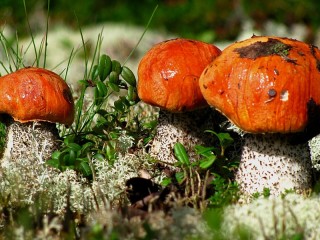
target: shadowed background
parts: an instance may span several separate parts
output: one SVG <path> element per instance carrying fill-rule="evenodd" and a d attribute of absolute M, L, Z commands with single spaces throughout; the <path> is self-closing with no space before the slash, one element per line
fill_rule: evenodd
<path fill-rule="evenodd" d="M 77 21 L 83 26 L 107 22 L 119 22 L 132 25 L 145 26 L 155 6 L 158 5 L 158 9 L 152 21 L 151 28 L 160 31 L 164 31 L 184 37 L 207 41 L 209 42 L 226 40 L 231 41 L 236 39 L 238 35 L 242 32 L 244 27 L 250 23 L 250 27 L 262 33 L 270 31 L 270 22 L 277 24 L 290 31 L 297 24 L 305 26 L 304 31 L 303 40 L 310 43 L 316 43 L 317 39 L 317 32 L 320 22 L 320 14 L 319 16 L 320 5 L 317 0 L 272 0 L 268 1 L 252 0 L 208 0 L 204 1 L 188 0 L 165 0 L 161 1 L 149 0 L 90 0 L 92 1 L 84 0 L 71 1 L 59 0 L 50 0 L 50 23 L 63 23 L 75 28 L 78 26 Z M 21 33 L 26 31 L 25 11 L 23 1 L 0 0 L 0 26 L 4 24 L 9 25 Z M 34 30 L 43 30 L 45 26 L 46 13 L 48 5 L 46 0 L 27 0 L 27 5 L 28 13 L 31 25 Z"/>

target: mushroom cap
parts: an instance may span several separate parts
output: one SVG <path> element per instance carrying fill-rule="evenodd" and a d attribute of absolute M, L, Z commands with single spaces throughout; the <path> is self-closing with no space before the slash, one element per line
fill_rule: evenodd
<path fill-rule="evenodd" d="M 320 85 L 320 52 L 317 47 L 293 39 L 263 36 L 259 37 L 255 36 L 249 39 L 231 44 L 204 70 L 199 81 L 201 92 L 209 104 L 221 112 L 232 122 L 244 131 L 255 133 L 277 132 L 282 133 L 298 132 L 304 131 L 317 114 L 317 121 L 319 121 Z M 319 126 L 320 122 L 315 123 Z"/>
<path fill-rule="evenodd" d="M 0 77 L 0 94 L 1 98 L 0 107 L 0 113 L 3 113 L 11 115 L 15 121 L 23 122 L 36 121 L 41 121 L 56 122 L 68 125 L 71 125 L 74 119 L 74 103 L 70 89 L 64 80 L 58 75 L 46 69 L 31 67 L 27 67 L 4 76 Z"/>
<path fill-rule="evenodd" d="M 205 67 L 216 57 L 222 52 L 214 45 L 198 41 L 178 38 L 159 43 L 152 47 L 145 55 L 140 62 L 138 68 L 138 84 L 137 86 L 139 98 L 146 103 L 165 109 L 172 112 L 177 112 L 188 111 L 203 107 L 208 105 L 201 94 L 198 81 L 201 74 Z"/>

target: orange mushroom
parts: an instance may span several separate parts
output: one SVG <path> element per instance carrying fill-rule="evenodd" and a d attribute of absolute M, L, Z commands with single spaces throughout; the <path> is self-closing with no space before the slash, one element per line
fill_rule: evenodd
<path fill-rule="evenodd" d="M 160 43 L 151 48 L 139 63 L 138 74 L 139 79 L 137 88 L 140 99 L 147 103 L 172 112 L 177 112 L 188 111 L 203 107 L 208 106 L 201 93 L 198 80 L 203 70 L 214 58 L 218 56 L 221 52 L 216 46 L 198 41 L 178 38 Z"/>
<path fill-rule="evenodd" d="M 171 162 L 175 161 L 171 151 L 174 143 L 179 141 L 185 144 L 186 148 L 191 150 L 193 145 L 202 141 L 203 130 L 200 126 L 206 124 L 202 119 L 211 116 L 208 106 L 201 93 L 199 86 L 199 78 L 203 70 L 214 58 L 218 56 L 221 52 L 216 46 L 199 41 L 179 38 L 158 43 L 151 48 L 140 61 L 138 69 L 138 83 L 137 88 L 139 97 L 143 102 L 160 108 L 157 130 L 151 149 L 151 153 L 159 159 L 165 161 Z M 204 110 L 205 106 L 208 109 Z"/>
<path fill-rule="evenodd" d="M 0 93 L 1 97 L 0 106 L 0 113 L 8 114 L 13 117 L 15 121 L 23 122 L 36 121 L 41 121 L 56 122 L 68 125 L 71 125 L 74 119 L 74 104 L 71 92 L 65 81 L 58 75 L 48 70 L 40 68 L 28 67 L 29 68 L 24 68 L 4 76 L 0 77 Z"/>
<path fill-rule="evenodd" d="M 222 54 L 206 68 L 200 80 L 200 87 L 202 92 L 208 103 L 220 111 L 225 115 L 235 124 L 245 131 L 253 133 L 270 132 L 279 132 L 283 133 L 304 131 L 310 119 L 308 115 L 308 108 L 320 104 L 320 52 L 317 47 L 292 39 L 275 37 L 253 37 L 253 38 L 233 44 L 224 50 Z"/>
<path fill-rule="evenodd" d="M 286 38 L 265 36 L 255 37 L 229 45 L 203 72 L 199 81 L 201 91 L 208 103 L 223 114 L 232 122 L 242 130 L 253 134 L 246 134 L 239 170 L 236 177 L 243 191 L 249 193 L 259 192 L 266 188 L 271 189 L 271 193 L 278 194 L 286 189 L 304 190 L 310 188 L 312 181 L 312 175 L 311 162 L 306 141 L 320 132 L 320 52 L 317 47 L 295 40 Z"/>
<path fill-rule="evenodd" d="M 46 160 L 51 157 L 52 152 L 59 147 L 58 139 L 59 139 L 56 123 L 61 123 L 67 125 L 71 125 L 74 119 L 74 104 L 70 89 L 64 80 L 56 74 L 46 69 L 31 67 L 27 67 L 4 76 L 0 77 L 0 93 L 1 97 L 0 106 L 0 114 L 9 115 L 13 118 L 4 118 L 7 128 L 7 141 L 4 149 L 3 158 L 11 160 L 18 160 L 22 158 L 30 158 L 39 157 L 41 161 Z"/>

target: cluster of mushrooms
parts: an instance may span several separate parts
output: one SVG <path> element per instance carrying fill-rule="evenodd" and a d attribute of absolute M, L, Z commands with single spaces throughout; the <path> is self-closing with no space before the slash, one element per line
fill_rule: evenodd
<path fill-rule="evenodd" d="M 278 195 L 288 190 L 294 190 L 301 193 L 311 189 L 314 179 L 314 175 L 307 141 L 320 132 L 320 52 L 317 47 L 292 39 L 269 36 L 254 36 L 249 39 L 233 43 L 222 51 L 213 45 L 193 40 L 175 39 L 160 43 L 149 50 L 139 64 L 138 73 L 138 94 L 141 100 L 146 103 L 160 108 L 158 129 L 150 151 L 151 155 L 161 160 L 171 162 L 175 161 L 172 149 L 175 142 L 179 141 L 187 146 L 188 151 L 192 151 L 192 146 L 204 142 L 203 135 L 194 134 L 194 131 L 203 131 L 199 126 L 209 126 L 221 115 L 225 116 L 229 121 L 244 132 L 240 160 L 240 165 L 235 177 L 242 193 L 250 195 L 268 188 L 272 195 Z M 210 111 L 215 113 L 208 115 L 208 106 Z"/>
<path fill-rule="evenodd" d="M 254 37 L 234 43 L 222 51 L 214 45 L 198 41 L 178 38 L 159 43 L 150 49 L 139 63 L 137 91 L 140 99 L 146 103 L 160 108 L 157 131 L 150 150 L 151 155 L 166 163 L 174 163 L 173 145 L 180 141 L 186 148 L 192 160 L 196 155 L 192 150 L 196 144 L 209 145 L 210 140 L 203 130 L 214 128 L 225 117 L 233 124 L 244 132 L 239 168 L 235 177 L 243 194 L 252 194 L 268 188 L 273 195 L 279 195 L 289 188 L 301 193 L 312 188 L 314 177 L 308 144 L 308 140 L 320 133 L 320 52 L 317 47 L 292 39 L 268 36 Z M 40 148 L 41 159 L 46 160 L 57 147 L 58 134 L 55 123 L 71 125 L 74 119 L 74 104 L 70 89 L 63 79 L 53 72 L 39 68 L 29 67 L 4 76 L 0 77 L 0 89 L 2 96 L 0 103 L 0 113 L 12 116 L 7 121 L 7 137 L 4 158 L 11 159 L 34 154 L 34 147 L 26 145 L 30 137 L 36 139 L 36 147 L 42 148 L 46 145 L 44 153 Z M 25 152 L 32 147 L 32 151 Z"/>

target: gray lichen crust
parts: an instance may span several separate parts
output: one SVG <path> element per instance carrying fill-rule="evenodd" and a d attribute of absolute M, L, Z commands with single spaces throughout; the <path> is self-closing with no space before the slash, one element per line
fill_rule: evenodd
<path fill-rule="evenodd" d="M 241 191 L 250 195 L 257 192 L 262 192 L 265 188 L 269 188 L 272 195 L 278 195 L 284 192 L 286 189 L 301 192 L 311 189 L 313 177 L 313 173 L 308 144 L 291 144 L 287 136 L 275 134 L 255 135 L 249 134 L 244 137 L 244 144 L 239 168 L 236 174 L 236 180 L 239 184 Z"/>
<path fill-rule="evenodd" d="M 6 142 L 2 158 L 2 162 L 7 160 L 12 161 L 28 158 L 36 159 L 40 162 L 44 162 L 50 158 L 52 153 L 59 148 L 59 136 L 58 131 L 54 123 L 44 122 L 35 122 L 21 123 L 11 120 L 6 123 L 6 132 L 7 130 Z"/>
<path fill-rule="evenodd" d="M 210 146 L 213 137 L 203 131 L 208 130 L 213 130 L 220 120 L 222 116 L 208 107 L 191 112 L 181 113 L 172 113 L 160 110 L 158 122 L 157 131 L 151 146 L 150 155 L 163 162 L 175 163 L 176 161 L 173 151 L 173 147 L 176 142 L 179 142 L 183 144 L 187 151 L 191 160 L 197 159 L 194 150 L 194 145 L 205 145 Z"/>
<path fill-rule="evenodd" d="M 312 138 L 309 142 L 309 143 L 311 158 L 314 170 L 319 172 L 320 170 L 320 134 Z"/>

